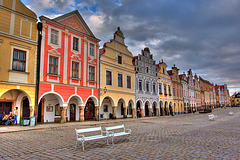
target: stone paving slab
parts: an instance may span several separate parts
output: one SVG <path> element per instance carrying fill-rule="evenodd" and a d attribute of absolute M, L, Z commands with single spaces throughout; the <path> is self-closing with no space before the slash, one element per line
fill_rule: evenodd
<path fill-rule="evenodd" d="M 208 114 L 188 114 L 183 116 L 165 117 L 147 119 L 127 120 L 114 123 L 103 123 L 98 125 L 105 126 L 110 126 L 124 123 L 126 127 L 132 129 L 132 134 L 130 138 L 126 137 L 116 138 L 114 141 L 115 145 L 107 145 L 104 140 L 99 140 L 95 142 L 85 142 L 85 150 L 83 153 L 81 146 L 75 149 L 75 128 L 84 128 L 93 126 L 91 125 L 72 124 L 68 126 L 60 127 L 47 128 L 39 130 L 30 130 L 27 132 L 12 132 L 0 134 L 1 143 L 0 158 L 5 159 L 90 159 L 88 160 L 97 159 L 240 159 L 240 108 L 229 108 L 225 109 L 216 109 L 212 112 L 219 117 L 214 121 L 208 121 Z M 229 117 L 228 113 L 231 109 L 235 114 Z"/>

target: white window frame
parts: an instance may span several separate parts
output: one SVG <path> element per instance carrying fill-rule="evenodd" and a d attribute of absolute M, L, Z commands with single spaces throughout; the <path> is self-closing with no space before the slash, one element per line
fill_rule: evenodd
<path fill-rule="evenodd" d="M 49 44 L 52 48 L 56 49 L 61 48 L 61 42 L 62 30 L 52 26 L 48 25 L 48 46 Z M 57 45 L 52 43 L 51 42 L 51 29 L 53 29 L 57 31 L 58 31 L 58 44 Z"/>
<path fill-rule="evenodd" d="M 26 52 L 26 54 L 25 57 L 26 55 L 25 59 L 26 57 L 25 64 L 25 71 L 23 72 L 28 72 L 28 61 L 29 53 L 29 49 L 19 47 L 12 45 L 11 46 L 11 52 L 10 67 L 9 67 L 11 71 L 12 69 L 13 57 L 13 53 L 14 49 L 21 50 Z"/>
<path fill-rule="evenodd" d="M 71 52 L 73 52 L 75 54 L 81 54 L 81 41 L 82 41 L 81 37 L 77 36 L 73 34 L 71 34 Z M 79 50 L 77 51 L 73 49 L 73 39 L 74 37 L 79 39 L 79 43 L 78 46 Z"/>
<path fill-rule="evenodd" d="M 70 74 L 72 79 L 81 79 L 81 61 L 79 61 L 71 59 L 71 67 L 70 68 L 71 74 Z M 74 62 L 79 64 L 78 69 L 79 69 L 78 78 L 76 78 L 72 77 L 72 63 Z"/>
<path fill-rule="evenodd" d="M 91 42 L 89 42 L 88 45 L 88 56 L 92 59 L 96 59 L 96 44 L 95 44 Z M 90 55 L 90 44 L 93 44 L 94 46 L 94 56 Z"/>
<path fill-rule="evenodd" d="M 49 53 L 48 55 L 47 66 L 47 81 L 51 82 L 55 82 L 59 83 L 60 71 L 61 64 L 60 66 L 60 64 L 61 60 L 60 62 L 61 56 L 59 55 L 57 55 Z M 49 60 L 50 56 L 55 57 L 59 58 L 58 59 L 58 74 L 56 75 L 49 74 Z M 57 76 L 58 77 L 57 80 L 49 79 L 49 75 L 52 76 Z"/>
<path fill-rule="evenodd" d="M 118 81 L 117 86 L 118 87 L 123 88 L 124 86 L 124 80 L 123 73 L 122 72 L 118 72 L 117 75 L 117 83 Z M 118 85 L 119 84 L 118 79 L 118 74 L 121 74 L 122 76 L 122 87 Z"/>
<path fill-rule="evenodd" d="M 95 82 L 95 84 L 97 80 L 96 77 L 96 66 L 94 65 L 89 64 L 88 67 L 88 82 Z M 89 68 L 90 66 L 95 68 L 94 73 L 94 81 L 89 79 Z"/>

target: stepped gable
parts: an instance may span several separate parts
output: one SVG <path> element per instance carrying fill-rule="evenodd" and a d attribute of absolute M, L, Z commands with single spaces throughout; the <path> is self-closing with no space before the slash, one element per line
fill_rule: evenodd
<path fill-rule="evenodd" d="M 81 32 L 89 35 L 95 37 L 86 23 L 80 14 L 77 10 L 74 11 L 66 14 L 53 19 L 53 20 L 63 24 L 77 30 Z"/>

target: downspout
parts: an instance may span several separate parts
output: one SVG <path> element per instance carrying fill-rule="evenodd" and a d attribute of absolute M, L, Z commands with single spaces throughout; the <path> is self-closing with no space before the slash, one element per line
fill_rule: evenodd
<path fill-rule="evenodd" d="M 100 103 L 101 87 L 101 78 L 100 80 L 101 76 L 101 73 L 100 75 L 101 71 L 101 54 L 99 54 L 99 79 L 98 77 L 99 81 L 99 102 L 98 100 L 99 106 L 99 122 L 101 117 L 100 115 L 100 111 L 101 109 L 100 106 L 101 108 Z"/>
<path fill-rule="evenodd" d="M 42 34 L 41 36 L 42 30 L 42 24 L 43 23 L 39 22 L 37 24 L 38 35 L 38 39 L 37 54 L 37 59 L 36 74 L 36 85 L 35 100 L 35 123 L 37 126 L 38 112 L 38 103 L 39 87 L 39 81 L 40 65 L 40 58 L 41 46 Z"/>

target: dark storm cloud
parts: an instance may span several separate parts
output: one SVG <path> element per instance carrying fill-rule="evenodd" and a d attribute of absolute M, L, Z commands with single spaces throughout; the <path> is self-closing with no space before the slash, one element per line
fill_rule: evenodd
<path fill-rule="evenodd" d="M 105 42 L 109 41 L 118 26 L 120 26 L 125 36 L 126 45 L 128 45 L 130 51 L 135 55 L 139 54 L 141 50 L 144 46 L 148 46 L 153 54 L 157 62 L 163 58 L 170 68 L 174 63 L 181 69 L 180 72 L 186 71 L 190 68 L 199 75 L 213 82 L 221 84 L 225 83 L 230 86 L 239 87 L 240 76 L 239 72 L 240 68 L 240 14 L 239 10 L 240 6 L 240 0 L 180 0 L 140 0 L 120 0 L 116 1 L 110 0 L 84 0 L 82 1 L 75 1 L 75 8 L 79 10 L 83 17 L 89 24 L 96 36 L 102 40 L 101 45 Z M 96 21 L 96 23 L 90 23 L 90 17 L 94 15 L 98 16 L 102 20 L 101 24 Z M 62 9 L 71 8 L 73 4 L 68 5 L 68 1 L 59 0 L 59 5 L 66 6 Z M 32 2 L 37 4 L 41 2 L 33 0 Z M 63 13 L 67 13 L 64 9 Z"/>

